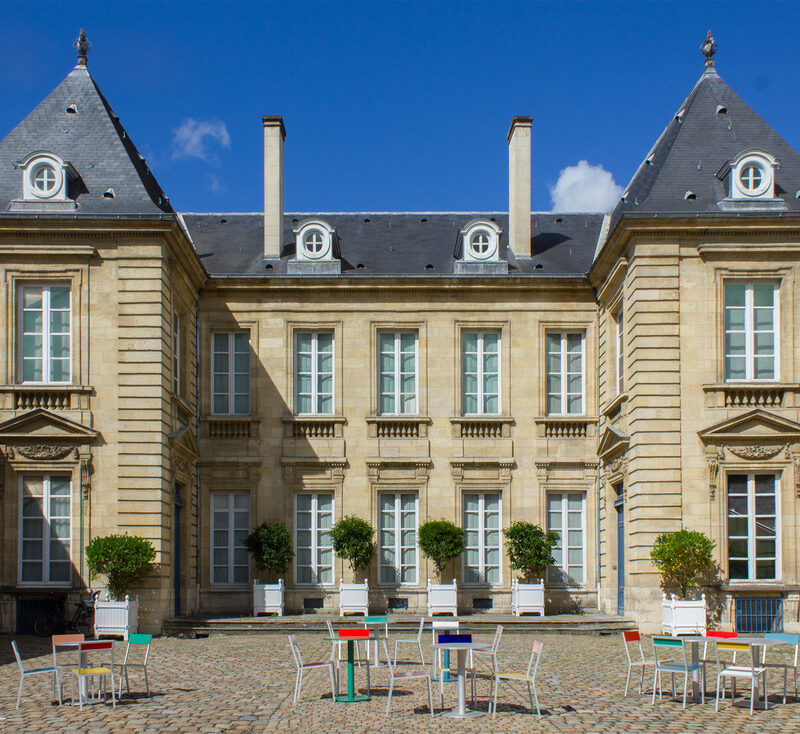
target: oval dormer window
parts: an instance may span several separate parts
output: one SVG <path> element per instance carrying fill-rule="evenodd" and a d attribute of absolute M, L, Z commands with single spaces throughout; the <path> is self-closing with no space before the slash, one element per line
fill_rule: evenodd
<path fill-rule="evenodd" d="M 305 233 L 302 241 L 304 250 L 307 257 L 313 259 L 319 258 L 324 254 L 325 244 L 325 239 L 322 232 L 316 229 L 312 229 Z"/>
<path fill-rule="evenodd" d="M 48 198 L 53 196 L 60 188 L 60 172 L 51 163 L 42 161 L 31 168 L 30 176 L 31 190 L 37 196 L 43 198 Z"/>
<path fill-rule="evenodd" d="M 739 178 L 740 184 L 744 192 L 751 196 L 756 196 L 762 193 L 768 183 L 766 173 L 763 167 L 758 163 L 754 161 L 749 161 L 740 169 Z"/>
<path fill-rule="evenodd" d="M 478 259 L 485 259 L 491 254 L 492 244 L 489 234 L 484 231 L 478 231 L 472 235 L 470 242 L 470 246 L 473 256 Z"/>

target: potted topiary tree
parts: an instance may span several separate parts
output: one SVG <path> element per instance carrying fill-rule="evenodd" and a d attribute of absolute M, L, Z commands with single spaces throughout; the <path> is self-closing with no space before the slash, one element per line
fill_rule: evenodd
<path fill-rule="evenodd" d="M 122 635 L 125 640 L 138 630 L 138 598 L 131 599 L 130 594 L 133 589 L 141 585 L 154 568 L 156 552 L 151 542 L 138 536 L 112 535 L 95 538 L 86 546 L 85 551 L 90 578 L 99 574 L 105 575 L 107 584 L 106 600 L 96 599 L 94 617 L 95 638 L 104 635 Z"/>
<path fill-rule="evenodd" d="M 544 616 L 544 577 L 547 567 L 556 563 L 551 550 L 558 544 L 559 536 L 555 531 L 545 532 L 538 526 L 528 522 L 516 521 L 504 530 L 505 544 L 511 568 L 522 572 L 524 580 L 523 584 L 517 579 L 512 580 L 512 613 L 518 616 L 525 612 L 536 613 Z"/>
<path fill-rule="evenodd" d="M 359 570 L 368 568 L 375 553 L 375 545 L 373 541 L 374 529 L 367 521 L 353 515 L 344 517 L 335 523 L 331 531 L 331 540 L 334 553 L 339 557 L 347 560 L 353 572 L 354 583 L 346 583 L 340 578 L 340 615 L 352 612 L 368 615 L 368 579 L 364 579 L 363 584 L 355 581 Z"/>
<path fill-rule="evenodd" d="M 418 535 L 420 548 L 423 554 L 433 562 L 436 569 L 437 578 L 441 583 L 446 566 L 463 552 L 465 545 L 464 530 L 447 520 L 425 522 L 419 529 Z M 457 616 L 457 587 L 455 577 L 451 584 L 432 584 L 429 578 L 427 585 L 428 598 L 427 605 L 427 614 L 432 615 L 438 613 L 447 613 Z"/>
<path fill-rule="evenodd" d="M 284 524 L 280 523 L 267 524 L 263 523 L 249 534 L 243 541 L 252 557 L 257 570 L 266 573 L 268 582 L 278 576 L 277 583 L 260 583 L 256 578 L 253 588 L 253 602 L 254 616 L 264 613 L 276 613 L 279 617 L 284 615 L 284 583 L 281 575 L 285 573 L 294 557 L 291 534 Z"/>
<path fill-rule="evenodd" d="M 713 568 L 713 550 L 716 544 L 702 532 L 682 529 L 679 531 L 662 533 L 656 539 L 650 553 L 651 560 L 661 574 L 661 586 L 664 591 L 662 598 L 662 622 L 664 634 L 705 634 L 707 627 L 705 593 L 698 599 L 689 599 L 689 591 L 699 587 L 698 579 Z M 679 598 L 675 596 L 674 590 L 678 590 Z"/>

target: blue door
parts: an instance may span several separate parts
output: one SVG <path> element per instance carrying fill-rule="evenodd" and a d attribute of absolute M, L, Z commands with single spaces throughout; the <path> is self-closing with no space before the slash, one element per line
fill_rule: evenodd
<path fill-rule="evenodd" d="M 625 582 L 624 567 L 625 550 L 624 533 L 624 505 L 622 492 L 620 490 L 614 503 L 617 514 L 617 577 L 618 615 L 622 616 L 624 613 L 624 586 Z"/>

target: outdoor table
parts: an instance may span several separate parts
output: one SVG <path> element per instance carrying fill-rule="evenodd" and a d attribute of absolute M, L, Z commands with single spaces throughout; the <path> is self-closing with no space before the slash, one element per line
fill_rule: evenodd
<path fill-rule="evenodd" d="M 327 641 L 338 642 L 343 640 L 347 640 L 347 665 L 348 691 L 346 696 L 337 696 L 336 701 L 349 702 L 371 700 L 370 692 L 368 689 L 368 695 L 355 695 L 354 674 L 355 662 L 354 647 L 354 643 L 358 641 L 376 641 L 382 638 L 373 634 L 367 630 L 362 630 L 340 630 L 340 635 L 332 637 L 327 635 L 324 639 Z M 366 665 L 369 666 L 369 657 L 367 656 L 365 660 Z M 366 632 L 368 634 L 352 634 Z"/>
<path fill-rule="evenodd" d="M 459 629 L 459 620 L 454 619 L 448 620 L 432 620 L 432 644 L 436 644 L 437 636 L 440 632 L 458 633 Z M 443 652 L 444 661 L 439 671 L 443 681 L 448 682 L 451 680 L 450 675 L 450 650 L 446 648 Z M 434 654 L 433 666 L 434 674 L 436 674 L 437 664 L 437 659 Z M 433 680 L 438 681 L 438 676 L 434 675 Z"/>
<path fill-rule="evenodd" d="M 758 636 L 740 636 L 732 638 L 707 637 L 703 635 L 690 635 L 679 638 L 690 644 L 691 648 L 691 664 L 699 664 L 699 649 L 700 643 L 709 642 L 715 643 L 720 642 L 749 643 L 753 645 L 753 653 L 756 665 L 762 656 L 761 648 L 787 644 L 785 640 L 769 638 Z M 692 695 L 694 703 L 700 701 L 700 669 L 696 668 L 692 673 Z M 762 676 L 761 693 L 762 704 L 754 703 L 754 709 L 767 710 L 770 706 L 766 698 L 766 676 Z"/>
<path fill-rule="evenodd" d="M 443 716 L 458 718 L 470 718 L 482 715 L 484 712 L 466 709 L 466 652 L 472 650 L 484 650 L 491 647 L 490 643 L 470 642 L 437 642 L 433 644 L 433 649 L 452 650 L 457 651 L 458 697 L 458 709 L 451 709 L 442 713 Z"/>
<path fill-rule="evenodd" d="M 366 616 L 363 621 L 365 628 L 369 628 L 370 625 L 383 625 L 385 635 L 388 639 L 388 617 L 384 615 L 382 616 Z M 373 666 L 378 667 L 382 665 L 379 661 L 379 646 L 376 641 L 374 648 L 375 649 Z M 367 644 L 367 657 L 369 657 L 369 644 Z"/>

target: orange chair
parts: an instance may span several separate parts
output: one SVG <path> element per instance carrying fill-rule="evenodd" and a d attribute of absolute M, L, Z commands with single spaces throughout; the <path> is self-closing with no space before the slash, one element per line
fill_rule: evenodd
<path fill-rule="evenodd" d="M 59 700 L 61 700 L 63 693 L 63 675 L 74 668 L 74 656 L 70 656 L 70 662 L 58 662 L 58 657 L 59 647 L 61 647 L 63 661 L 65 650 L 70 650 L 74 651 L 77 647 L 77 643 L 84 642 L 85 638 L 84 634 L 62 634 L 52 636 L 53 666 L 56 670 L 56 679 L 59 691 Z"/>

